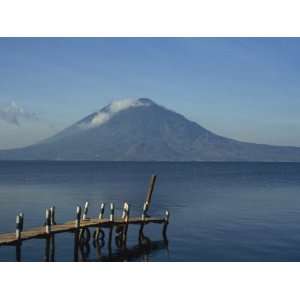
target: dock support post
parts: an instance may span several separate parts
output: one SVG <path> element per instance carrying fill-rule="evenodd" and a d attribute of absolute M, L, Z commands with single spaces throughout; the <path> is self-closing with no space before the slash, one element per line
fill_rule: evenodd
<path fill-rule="evenodd" d="M 55 260 L 55 235 L 53 234 L 51 235 L 50 246 L 50 261 L 54 262 Z"/>
<path fill-rule="evenodd" d="M 45 220 L 45 231 L 47 235 L 46 238 L 45 252 L 45 256 L 44 261 L 49 262 L 50 260 L 50 244 L 51 234 L 50 236 L 51 230 L 51 213 L 51 209 L 46 209 Z"/>
<path fill-rule="evenodd" d="M 55 216 L 55 206 L 52 206 L 50 209 L 50 220 L 51 226 L 54 225 L 56 225 Z"/>
<path fill-rule="evenodd" d="M 146 215 L 149 209 L 151 204 L 152 196 L 155 184 L 157 177 L 156 175 L 152 175 L 150 178 L 150 181 L 147 194 L 145 202 L 146 207 L 145 212 Z"/>
<path fill-rule="evenodd" d="M 104 215 L 105 204 L 103 203 L 101 203 L 100 207 L 100 211 L 98 219 L 99 218 L 100 221 L 103 217 Z"/>
<path fill-rule="evenodd" d="M 125 224 L 123 230 L 122 244 L 124 249 L 126 249 L 127 243 L 127 234 L 128 230 L 129 214 L 129 206 L 127 202 L 125 202 L 124 206 L 125 214 L 124 218 Z"/>
<path fill-rule="evenodd" d="M 169 217 L 170 215 L 168 210 L 166 210 L 165 215 L 165 220 L 163 228 L 163 237 L 166 242 L 167 240 L 167 234 L 166 236 L 167 229 L 169 222 Z"/>
<path fill-rule="evenodd" d="M 95 230 L 94 235 L 94 240 L 99 242 L 99 237 L 102 241 L 104 238 L 104 233 L 101 229 L 101 228 L 100 224 L 99 227 Z M 98 219 L 101 220 L 103 219 L 104 214 L 105 204 L 103 203 L 101 203 L 100 207 L 100 211 Z M 101 237 L 100 235 L 101 233 Z"/>
<path fill-rule="evenodd" d="M 114 220 L 114 205 L 112 202 L 110 205 L 110 215 L 109 219 L 111 223 L 110 226 L 108 245 L 109 256 L 111 256 L 112 250 L 112 238 L 114 223 L 113 224 Z"/>
<path fill-rule="evenodd" d="M 45 262 L 49 262 L 50 260 L 50 241 L 51 237 L 49 236 L 46 237 L 45 251 L 45 255 L 44 260 Z"/>
<path fill-rule="evenodd" d="M 94 239 L 93 244 L 96 249 L 96 257 L 99 262 L 101 259 L 101 248 L 104 247 L 105 243 L 104 237 L 105 237 L 104 231 L 102 230 L 100 224 L 99 226 L 94 232 Z M 101 203 L 100 208 L 100 212 L 98 218 L 100 220 L 102 220 L 104 215 L 105 205 L 104 203 Z"/>
<path fill-rule="evenodd" d="M 96 257 L 97 261 L 100 261 L 101 259 L 101 246 L 99 240 L 95 240 L 97 241 L 94 241 L 94 246 L 96 249 Z"/>
<path fill-rule="evenodd" d="M 45 224 L 45 232 L 48 234 L 50 234 L 51 228 L 50 211 L 50 209 L 46 209 L 45 219 L 46 217 Z"/>
<path fill-rule="evenodd" d="M 139 230 L 139 243 L 141 244 L 144 237 L 143 228 L 144 230 L 145 222 L 147 208 L 147 204 L 145 203 L 144 203 L 142 216 L 141 217 L 142 222 Z"/>
<path fill-rule="evenodd" d="M 80 227 L 81 211 L 81 208 L 82 207 L 78 206 L 76 208 L 76 217 L 75 226 L 78 230 Z"/>
<path fill-rule="evenodd" d="M 17 238 L 16 247 L 16 261 L 20 262 L 21 260 L 21 233 L 23 229 L 23 215 L 24 214 L 20 213 L 16 216 L 16 240 Z"/>
<path fill-rule="evenodd" d="M 110 222 L 114 222 L 114 212 L 115 208 L 114 210 L 114 205 L 112 202 L 110 205 Z"/>
<path fill-rule="evenodd" d="M 78 206 L 76 208 L 76 216 L 75 225 L 74 242 L 74 261 L 78 261 L 79 239 L 80 224 L 81 216 L 81 208 L 82 207 Z"/>
<path fill-rule="evenodd" d="M 123 223 L 119 225 L 117 225 L 115 231 L 116 235 L 115 239 L 116 245 L 118 248 L 122 248 L 124 243 L 124 240 L 125 220 L 127 212 L 127 208 L 128 206 L 127 202 L 124 202 L 122 214 L 121 218 L 122 218 Z"/>
<path fill-rule="evenodd" d="M 87 243 L 89 242 L 90 238 L 90 233 L 89 228 L 84 228 L 80 230 L 80 238 L 79 236 L 80 242 Z M 88 200 L 86 203 L 85 201 L 83 216 L 82 215 L 82 220 L 87 220 L 87 216 L 89 203 Z"/>
<path fill-rule="evenodd" d="M 24 214 L 20 213 L 16 216 L 16 238 L 19 242 L 21 238 L 21 233 L 23 229 L 23 215 Z"/>
<path fill-rule="evenodd" d="M 88 200 L 86 203 L 85 201 L 84 211 L 82 219 L 85 220 L 87 219 L 87 216 L 89 203 Z"/>

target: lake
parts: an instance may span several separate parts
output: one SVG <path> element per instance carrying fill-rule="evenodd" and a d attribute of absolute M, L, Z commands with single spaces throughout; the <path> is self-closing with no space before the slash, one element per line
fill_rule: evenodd
<path fill-rule="evenodd" d="M 168 245 L 162 241 L 161 225 L 154 224 L 146 226 L 145 234 L 153 243 L 146 249 L 138 247 L 138 227 L 129 226 L 128 238 L 128 251 L 124 254 L 113 246 L 113 255 L 108 255 L 107 245 L 103 245 L 100 252 L 91 243 L 85 257 L 86 261 L 108 261 L 112 260 L 147 261 L 300 261 L 300 164 L 294 163 L 224 163 L 202 162 L 175 163 L 159 162 L 139 163 L 127 162 L 0 162 L 0 233 L 15 231 L 15 217 L 18 212 L 24 212 L 24 228 L 43 225 L 46 208 L 55 205 L 57 222 L 61 223 L 75 218 L 76 205 L 84 205 L 85 200 L 90 202 L 89 216 L 98 216 L 101 202 L 109 203 L 114 202 L 116 206 L 116 214 L 121 214 L 123 202 L 128 201 L 131 208 L 131 215 L 141 215 L 150 177 L 153 173 L 158 176 L 151 206 L 150 214 L 163 216 L 167 208 L 170 212 L 170 224 L 168 228 Z M 70 232 L 55 236 L 55 261 L 73 261 L 73 236 Z M 45 254 L 45 239 L 25 241 L 22 246 L 22 261 L 43 261 Z M 0 250 L 0 261 L 15 261 L 15 247 L 3 246 Z"/>

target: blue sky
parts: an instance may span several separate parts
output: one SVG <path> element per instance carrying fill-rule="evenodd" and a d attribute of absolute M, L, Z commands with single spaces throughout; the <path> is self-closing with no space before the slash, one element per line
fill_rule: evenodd
<path fill-rule="evenodd" d="M 18 126 L 9 122 L 0 120 L 0 148 L 18 147 L 29 144 L 58 131 L 114 100 L 124 98 L 147 97 L 164 106 L 183 114 L 188 118 L 221 135 L 245 141 L 271 144 L 300 146 L 300 39 L 294 38 L 99 38 L 0 38 L 0 110 L 13 101 L 27 112 L 38 116 L 38 120 L 23 119 Z"/>

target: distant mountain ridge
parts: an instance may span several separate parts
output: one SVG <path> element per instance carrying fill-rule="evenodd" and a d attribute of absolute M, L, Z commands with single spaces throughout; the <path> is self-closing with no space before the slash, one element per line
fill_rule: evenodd
<path fill-rule="evenodd" d="M 0 160 L 89 160 L 112 161 L 288 161 L 300 161 L 300 147 L 273 146 L 242 142 L 217 135 L 177 113 L 167 109 L 146 98 L 116 101 L 106 106 L 99 111 L 91 114 L 52 137 L 41 142 L 24 148 L 0 151 Z"/>

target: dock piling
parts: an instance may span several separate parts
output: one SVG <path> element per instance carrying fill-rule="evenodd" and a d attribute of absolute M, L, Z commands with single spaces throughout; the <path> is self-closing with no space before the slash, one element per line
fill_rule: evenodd
<path fill-rule="evenodd" d="M 51 235 L 50 244 L 50 261 L 54 262 L 55 260 L 55 235 L 53 234 Z"/>
<path fill-rule="evenodd" d="M 88 200 L 86 203 L 85 201 L 84 210 L 84 211 L 82 219 L 85 220 L 87 219 L 87 216 L 89 203 Z"/>
<path fill-rule="evenodd" d="M 79 237 L 81 214 L 81 206 L 77 206 L 76 209 L 76 214 L 75 227 L 76 229 L 74 233 L 74 261 L 78 261 L 79 253 L 78 255 L 79 247 Z"/>
<path fill-rule="evenodd" d="M 76 228 L 79 228 L 80 226 L 81 212 L 81 208 L 82 207 L 78 206 L 76 208 L 76 220 L 75 224 Z"/>
<path fill-rule="evenodd" d="M 49 262 L 50 260 L 50 236 L 48 236 L 47 238 L 46 236 L 45 251 L 45 255 L 44 260 L 45 262 Z"/>
<path fill-rule="evenodd" d="M 50 220 L 51 226 L 54 225 L 56 225 L 55 218 L 55 206 L 51 206 L 53 207 L 50 207 Z"/>
<path fill-rule="evenodd" d="M 144 203 L 143 210 L 141 218 L 142 222 L 140 226 L 139 233 L 139 242 L 141 245 L 143 238 L 144 240 L 144 232 L 143 232 L 145 224 L 146 213 L 147 209 L 147 205 L 148 204 Z"/>
<path fill-rule="evenodd" d="M 94 241 L 97 241 L 99 244 L 99 237 L 102 241 L 104 238 L 104 233 L 101 229 L 101 228 L 100 224 L 99 226 L 94 232 Z M 98 218 L 100 220 L 102 220 L 104 215 L 105 204 L 103 203 L 101 203 L 100 208 L 100 212 Z"/>
<path fill-rule="evenodd" d="M 21 233 L 23 229 L 23 215 L 24 214 L 20 213 L 16 216 L 16 240 L 17 238 L 16 245 L 16 261 L 20 262 L 21 260 L 21 242 L 22 244 L 21 237 Z"/>
<path fill-rule="evenodd" d="M 114 205 L 112 202 L 110 205 L 110 221 L 113 222 L 114 220 L 114 209 L 115 211 Z"/>
<path fill-rule="evenodd" d="M 129 206 L 127 202 L 126 201 L 124 205 L 125 213 L 124 220 L 125 224 L 123 228 L 123 236 L 122 240 L 123 239 L 122 243 L 124 248 L 126 248 L 127 242 L 128 223 L 129 219 Z"/>
<path fill-rule="evenodd" d="M 103 203 L 102 202 L 100 206 L 100 210 L 99 217 L 97 217 L 101 220 L 103 218 L 104 214 L 105 204 Z"/>
<path fill-rule="evenodd" d="M 16 216 L 16 239 L 19 240 L 21 239 L 21 233 L 23 229 L 23 215 L 24 214 L 20 213 Z"/>
<path fill-rule="evenodd" d="M 109 220 L 112 224 L 109 228 L 109 233 L 108 246 L 109 256 L 111 256 L 112 250 L 112 240 L 113 230 L 114 214 L 114 205 L 112 202 L 110 205 L 110 215 Z"/>
<path fill-rule="evenodd" d="M 45 220 L 45 232 L 48 234 L 50 234 L 51 228 L 50 211 L 50 209 L 46 209 Z"/>
<path fill-rule="evenodd" d="M 167 234 L 166 236 L 167 229 L 169 222 L 169 217 L 170 215 L 168 210 L 166 210 L 165 215 L 165 217 L 163 229 L 163 236 L 164 240 L 167 240 Z"/>
<path fill-rule="evenodd" d="M 150 181 L 147 194 L 145 202 L 146 207 L 145 211 L 145 215 L 149 209 L 151 204 L 152 196 L 156 180 L 157 176 L 156 175 L 152 175 L 150 178 Z"/>

